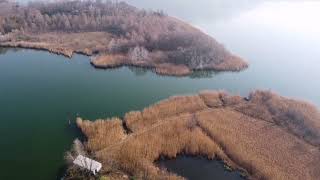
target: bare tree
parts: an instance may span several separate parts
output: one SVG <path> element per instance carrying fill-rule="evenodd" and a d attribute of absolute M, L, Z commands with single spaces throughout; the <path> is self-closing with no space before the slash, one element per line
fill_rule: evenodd
<path fill-rule="evenodd" d="M 78 32 L 101 31 L 109 33 L 114 39 L 108 43 L 106 49 L 110 52 L 127 54 L 132 61 L 144 61 L 148 60 L 151 52 L 156 52 L 161 51 L 166 60 L 170 63 L 187 65 L 191 69 L 203 69 L 221 63 L 229 54 L 224 47 L 208 36 L 193 28 L 187 28 L 184 24 L 174 20 L 161 11 L 151 11 L 139 10 L 123 2 L 99 1 L 64 1 L 60 2 L 32 2 L 27 6 L 22 6 L 14 13 L 3 14 L 0 6 L 0 33 L 5 34 L 18 30 L 28 33 L 59 32 Z"/>
<path fill-rule="evenodd" d="M 129 57 L 131 61 L 136 62 L 141 61 L 145 61 L 149 59 L 149 51 L 143 47 L 137 46 L 135 47 L 130 49 L 129 53 Z"/>

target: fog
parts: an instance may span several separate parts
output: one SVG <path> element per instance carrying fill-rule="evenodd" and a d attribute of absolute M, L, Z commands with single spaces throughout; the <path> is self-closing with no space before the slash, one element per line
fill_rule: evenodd
<path fill-rule="evenodd" d="M 196 0 L 198 1 L 190 0 L 121 0 L 140 8 L 156 10 L 161 10 L 165 11 L 169 15 L 177 17 L 195 25 L 202 24 L 209 22 L 225 20 L 229 18 L 235 17 L 244 12 L 246 12 L 254 9 L 260 5 L 267 2 L 273 2 L 277 3 L 282 2 L 317 2 L 313 0 L 249 0 Z M 26 3 L 31 0 L 17 0 L 17 2 L 22 3 Z M 57 0 L 50 0 L 53 1 L 59 1 Z M 117 1 L 113 0 L 111 1 Z"/>
<path fill-rule="evenodd" d="M 230 17 L 244 11 L 250 10 L 263 1 L 264 0 L 236 0 L 238 1 L 230 0 L 200 0 L 196 1 L 190 0 L 163 0 L 159 1 L 141 0 L 125 0 L 129 3 L 141 8 L 152 9 L 159 9 L 163 10 L 169 14 L 178 17 L 185 19 L 185 20 L 197 23 L 203 21 Z"/>

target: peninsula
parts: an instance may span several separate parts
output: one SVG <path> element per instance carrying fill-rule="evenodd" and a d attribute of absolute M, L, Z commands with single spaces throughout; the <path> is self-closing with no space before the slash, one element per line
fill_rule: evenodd
<path fill-rule="evenodd" d="M 134 177 L 138 179 L 183 179 L 156 166 L 155 162 L 161 157 L 174 158 L 180 154 L 206 157 L 210 159 L 218 158 L 223 160 L 227 165 L 233 169 L 242 171 L 250 179 L 289 179 L 293 180 L 306 179 L 314 180 L 319 179 L 320 165 L 320 112 L 314 106 L 307 103 L 282 97 L 271 92 L 261 91 L 252 92 L 248 97 L 233 96 L 224 92 L 206 91 L 192 96 L 172 97 L 140 111 L 129 112 L 123 118 L 101 119 L 93 122 L 79 118 L 76 123 L 87 138 L 83 144 L 79 141 L 75 141 L 75 145 L 66 157 L 70 161 L 79 154 L 85 155 L 102 162 L 103 168 L 100 173 L 101 178 L 118 179 L 128 179 L 128 177 Z M 90 180 L 90 175 L 86 176 L 77 167 L 70 165 L 68 169 L 66 179 L 80 178 L 79 174 Z"/>
<path fill-rule="evenodd" d="M 134 7 L 123 2 L 81 1 L 35 2 L 20 6 L 9 2 L 5 0 L 0 0 L 0 46 L 7 47 L 17 47 L 44 50 L 54 53 L 70 57 L 75 53 L 79 53 L 91 56 L 91 64 L 97 68 L 112 68 L 126 65 L 143 67 L 152 69 L 159 74 L 181 76 L 188 75 L 197 70 L 238 71 L 248 68 L 248 64 L 238 56 L 232 54 L 213 38 L 188 24 L 176 18 L 167 15 L 161 11 L 151 11 L 141 10 Z"/>
<path fill-rule="evenodd" d="M 272 92 L 256 90 L 247 97 L 235 96 L 222 91 L 202 91 L 195 95 L 171 97 L 139 111 L 128 112 L 122 117 L 113 117 L 91 121 L 77 117 L 76 124 L 84 137 L 80 140 L 75 140 L 69 151 L 65 155 L 67 166 L 63 180 L 83 179 L 90 180 L 153 179 L 176 180 L 185 178 L 159 167 L 156 163 L 163 158 L 174 159 L 181 155 L 202 157 L 211 160 L 220 159 L 229 170 L 237 170 L 249 179 L 261 179 L 318 180 L 320 176 L 320 113 L 317 107 L 305 102 L 283 97 Z M 27 5 L 20 5 L 8 0 L 0 0 L 0 47 L 10 47 L 27 48 L 47 51 L 71 58 L 75 52 L 89 56 L 91 64 L 97 68 L 114 68 L 124 66 L 135 66 L 152 69 L 156 73 L 164 75 L 185 76 L 200 70 L 229 71 L 241 71 L 249 66 L 244 60 L 230 52 L 213 38 L 198 29 L 179 19 L 170 16 L 161 11 L 151 11 L 139 9 L 123 2 L 92 0 L 77 1 L 31 2 Z M 79 83 L 79 88 L 86 86 L 92 89 L 96 89 L 105 94 L 107 93 L 97 86 Z M 14 96 L 30 97 L 24 93 L 14 90 L 21 86 L 13 85 Z M 13 101 L 12 109 L 8 109 L 8 117 L 17 110 Z M 31 146 L 29 153 L 49 155 L 47 149 L 41 153 L 30 152 L 36 148 Z M 37 96 L 37 86 L 31 83 L 31 91 Z M 25 159 L 17 154 L 12 154 L 18 156 L 9 161 L 20 159 L 19 164 Z M 61 114 L 52 120 L 65 116 L 66 112 L 63 107 Z M 26 170 L 38 169 L 38 162 Z M 55 110 L 56 102 L 53 106 L 47 106 L 44 110 L 51 109 Z M 39 169 L 35 174 L 41 171 L 53 175 L 46 169 Z M 37 137 L 38 134 L 29 133 L 31 138 Z M 98 92 L 83 90 L 85 94 Z M 66 98 L 59 93 L 52 96 Z M 39 146 L 46 145 L 49 140 L 42 144 L 42 137 Z M 37 155 L 36 160 L 41 158 L 48 162 L 45 158 Z M 7 141 L 11 144 L 20 143 L 16 141 Z M 12 99 L 9 95 L 4 104 Z M 57 134 L 65 131 L 63 126 Z M 18 148 L 7 148 L 7 152 Z M 16 82 L 9 79 L 4 79 L 9 82 Z M 65 77 L 66 83 L 71 79 Z M 61 146 L 64 152 L 64 141 Z M 69 86 L 71 91 L 76 88 Z M 46 116 L 50 111 L 44 111 Z M 27 103 L 22 102 L 24 108 Z M 15 119 L 22 119 L 18 115 Z M 4 73 L 4 78 L 9 74 Z M 62 103 L 68 100 L 62 99 Z M 55 160 L 53 164 L 59 164 Z M 88 96 L 85 100 L 92 98 Z M 70 120 L 68 124 L 73 125 Z"/>

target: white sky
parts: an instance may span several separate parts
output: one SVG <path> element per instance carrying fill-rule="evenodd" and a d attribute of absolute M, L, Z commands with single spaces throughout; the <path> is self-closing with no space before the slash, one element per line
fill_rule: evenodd
<path fill-rule="evenodd" d="M 279 3 L 272 2 L 264 3 L 259 6 L 253 10 L 243 14 L 242 16 L 246 18 L 250 21 L 257 23 L 263 26 L 271 26 L 275 28 L 280 29 L 284 31 L 289 31 L 299 33 L 308 33 L 313 34 L 320 33 L 320 1 L 306 1 L 304 2 L 277 2 Z"/>

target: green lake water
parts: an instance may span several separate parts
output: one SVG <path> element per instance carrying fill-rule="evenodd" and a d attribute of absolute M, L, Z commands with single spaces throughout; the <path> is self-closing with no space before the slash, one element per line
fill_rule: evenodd
<path fill-rule="evenodd" d="M 313 12 L 315 7 L 320 8 L 320 3 L 308 4 L 300 4 L 290 3 L 286 4 L 271 2 L 261 4 L 235 11 L 230 15 L 212 19 L 184 17 L 183 13 L 174 15 L 187 19 L 193 24 L 201 28 L 226 46 L 231 51 L 247 60 L 251 66 L 246 70 L 238 73 L 225 72 L 221 73 L 197 73 L 190 77 L 179 78 L 159 76 L 147 70 L 126 67 L 112 70 L 96 70 L 90 65 L 88 57 L 80 55 L 76 55 L 71 59 L 41 51 L 15 49 L 7 50 L 1 49 L 0 60 L 0 173 L 0 179 L 18 180 L 22 179 L 39 180 L 56 179 L 63 164 L 64 152 L 69 149 L 72 142 L 79 135 L 75 128 L 69 126 L 68 120 L 74 118 L 77 114 L 90 120 L 115 116 L 123 116 L 125 112 L 132 110 L 140 110 L 149 105 L 173 95 L 194 94 L 201 90 L 226 90 L 234 94 L 239 94 L 245 96 L 251 91 L 255 89 L 271 90 L 285 96 L 306 100 L 320 107 L 320 62 L 320 27 L 308 21 L 316 21 L 316 16 L 307 16 L 309 12 Z M 295 11 L 298 7 L 305 10 L 302 18 L 297 17 Z M 276 14 L 279 18 L 268 17 Z M 283 26 L 282 21 L 287 22 L 287 26 Z M 209 8 L 202 11 L 212 12 Z M 281 15 L 282 11 L 289 13 Z"/>
<path fill-rule="evenodd" d="M 125 112 L 132 110 L 140 110 L 147 106 L 172 95 L 191 94 L 204 89 L 220 89 L 225 82 L 217 79 L 218 75 L 207 73 L 198 73 L 193 77 L 179 78 L 158 76 L 149 71 L 135 68 L 123 68 L 112 70 L 96 70 L 89 63 L 88 57 L 77 55 L 70 59 L 40 51 L 16 49 L 11 49 L 4 54 L 0 55 L 0 81 L 1 85 L 0 92 L 0 134 L 0 144 L 1 152 L 0 156 L 1 166 L 0 179 L 56 179 L 63 164 L 63 156 L 65 151 L 69 149 L 73 140 L 78 135 L 75 129 L 69 126 L 69 119 L 73 120 L 76 115 L 93 120 L 99 118 L 104 118 L 114 116 L 123 116 Z"/>

